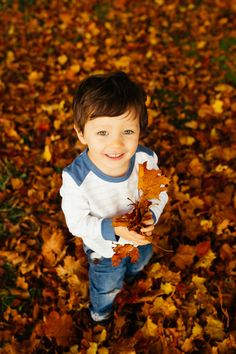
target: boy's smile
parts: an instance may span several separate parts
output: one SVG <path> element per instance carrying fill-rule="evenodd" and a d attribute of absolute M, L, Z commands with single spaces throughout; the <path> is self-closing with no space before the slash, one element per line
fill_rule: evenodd
<path fill-rule="evenodd" d="M 84 131 L 83 133 L 76 130 L 78 137 L 82 143 L 88 145 L 88 155 L 92 162 L 105 174 L 116 177 L 124 175 L 128 170 L 131 157 L 133 156 L 137 148 L 139 139 L 140 129 L 138 116 L 137 118 L 132 110 L 119 116 L 111 117 L 98 117 L 88 121 L 85 125 Z"/>

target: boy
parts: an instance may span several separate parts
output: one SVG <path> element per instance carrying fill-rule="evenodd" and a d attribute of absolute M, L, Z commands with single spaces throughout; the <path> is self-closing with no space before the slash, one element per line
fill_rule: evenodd
<path fill-rule="evenodd" d="M 133 278 L 149 261 L 152 255 L 152 245 L 146 240 L 144 235 L 151 235 L 154 228 L 163 210 L 168 198 L 165 192 L 160 193 L 160 201 L 152 200 L 148 219 L 141 230 L 142 234 L 130 231 L 125 227 L 112 227 L 112 218 L 132 210 L 131 202 L 139 200 L 138 187 L 138 164 L 147 161 L 147 169 L 157 169 L 157 157 L 154 152 L 138 144 L 140 133 L 147 125 L 147 110 L 145 104 L 146 95 L 141 87 L 133 81 L 123 72 L 116 72 L 106 75 L 94 75 L 81 82 L 75 95 L 73 103 L 74 125 L 79 141 L 88 147 L 63 171 L 63 183 L 60 191 L 62 198 L 62 207 L 69 230 L 74 235 L 82 238 L 89 265 L 90 312 L 92 319 L 96 322 L 101 322 L 110 318 L 115 297 L 122 288 L 124 280 Z M 112 266 L 111 258 L 114 253 L 113 249 L 118 243 L 123 245 L 130 243 L 138 247 L 140 256 L 136 263 L 131 263 L 129 257 L 124 258 L 119 266 Z"/>

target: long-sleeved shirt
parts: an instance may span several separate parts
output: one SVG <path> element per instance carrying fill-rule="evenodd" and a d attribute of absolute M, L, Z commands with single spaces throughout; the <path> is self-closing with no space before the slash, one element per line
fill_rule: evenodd
<path fill-rule="evenodd" d="M 116 237 L 112 223 L 112 217 L 116 216 L 120 216 L 132 210 L 132 202 L 136 202 L 140 197 L 138 189 L 138 175 L 139 165 L 147 161 L 147 169 L 158 169 L 158 159 L 156 154 L 146 147 L 139 145 L 130 162 L 129 168 L 126 174 L 120 177 L 112 177 L 105 174 L 95 166 L 88 156 L 88 149 L 84 150 L 72 163 L 63 170 L 62 176 L 63 180 L 60 192 L 62 199 L 62 207 L 69 230 L 74 236 L 81 237 L 84 244 L 102 257 L 109 258 L 114 254 L 113 248 L 118 244 L 124 244 L 131 243 L 123 239 Z M 152 199 L 150 208 L 156 224 L 167 202 L 168 197 L 166 192 L 161 192 L 159 197 L 161 199 Z"/>

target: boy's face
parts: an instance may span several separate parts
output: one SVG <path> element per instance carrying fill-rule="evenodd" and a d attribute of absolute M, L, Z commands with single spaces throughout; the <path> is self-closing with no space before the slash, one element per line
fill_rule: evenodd
<path fill-rule="evenodd" d="M 116 177 L 124 175 L 128 171 L 130 159 L 134 154 L 137 148 L 139 139 L 140 132 L 139 119 L 135 115 L 133 111 L 127 112 L 119 116 L 111 117 L 98 117 L 88 121 L 85 125 L 84 132 L 80 132 L 76 129 L 79 140 L 84 144 L 88 145 L 88 155 L 94 164 L 104 173 L 111 176 Z"/>

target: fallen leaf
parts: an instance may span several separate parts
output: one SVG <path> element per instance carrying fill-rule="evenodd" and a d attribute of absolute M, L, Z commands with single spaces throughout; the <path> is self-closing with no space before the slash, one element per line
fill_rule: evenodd
<path fill-rule="evenodd" d="M 69 345 L 74 334 L 73 329 L 73 324 L 71 316 L 69 314 L 65 314 L 61 315 L 57 312 L 53 311 L 45 318 L 45 322 L 43 328 L 45 336 L 49 337 L 50 338 L 55 338 L 57 344 L 62 346 L 65 347 Z"/>

